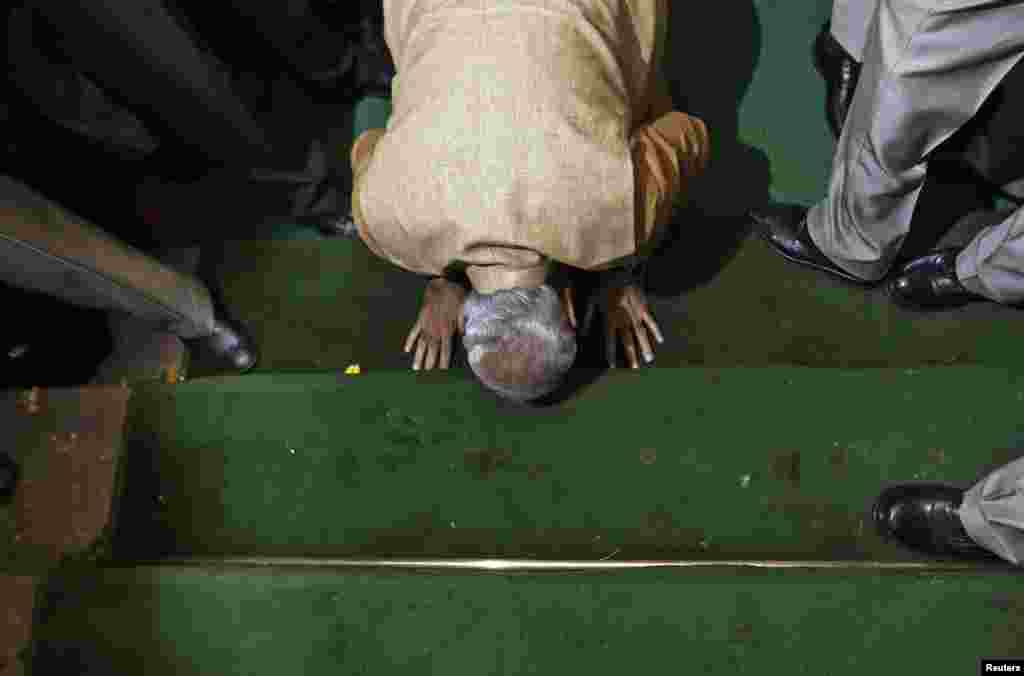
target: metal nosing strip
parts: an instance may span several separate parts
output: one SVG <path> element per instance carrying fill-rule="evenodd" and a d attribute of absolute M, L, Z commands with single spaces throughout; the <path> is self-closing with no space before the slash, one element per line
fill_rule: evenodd
<path fill-rule="evenodd" d="M 944 571 L 986 571 L 1003 572 L 1017 569 L 1006 564 L 982 564 L 966 562 L 918 562 L 771 560 L 568 560 L 504 559 L 497 558 L 471 559 L 421 558 L 417 559 L 383 558 L 246 557 L 193 557 L 189 558 L 172 558 L 128 563 L 120 562 L 114 565 L 153 566 L 215 567 L 379 569 L 399 569 L 429 571 L 531 572 L 554 571 L 618 571 L 636 569 L 684 569 L 707 568 L 772 569 L 882 570 L 935 572 Z"/>

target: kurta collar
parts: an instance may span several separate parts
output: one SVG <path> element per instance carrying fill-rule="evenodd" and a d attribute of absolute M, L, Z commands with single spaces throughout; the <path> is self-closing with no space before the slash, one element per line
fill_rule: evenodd
<path fill-rule="evenodd" d="M 475 290 L 480 293 L 493 293 L 498 290 L 514 288 L 531 288 L 543 285 L 546 281 L 551 268 L 551 260 L 546 260 L 541 264 L 527 268 L 511 268 L 500 265 L 489 265 L 485 266 L 473 265 L 467 266 L 466 273 Z"/>

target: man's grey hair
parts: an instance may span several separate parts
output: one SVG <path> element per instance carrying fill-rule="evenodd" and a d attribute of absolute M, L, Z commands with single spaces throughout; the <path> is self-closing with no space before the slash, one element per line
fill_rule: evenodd
<path fill-rule="evenodd" d="M 463 341 L 471 368 L 484 385 L 507 398 L 522 402 L 533 400 L 548 394 L 560 385 L 575 360 L 577 348 L 575 334 L 565 318 L 559 297 L 549 285 L 533 288 L 515 288 L 484 295 L 473 290 L 467 298 L 464 308 L 465 327 Z"/>

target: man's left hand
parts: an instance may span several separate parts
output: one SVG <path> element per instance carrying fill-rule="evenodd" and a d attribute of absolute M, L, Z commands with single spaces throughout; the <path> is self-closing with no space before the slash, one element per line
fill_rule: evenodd
<path fill-rule="evenodd" d="M 588 334 L 596 306 L 600 305 L 605 317 L 606 333 L 606 354 L 610 368 L 616 368 L 616 343 L 621 339 L 627 362 L 631 368 L 637 369 L 640 365 L 637 352 L 637 343 L 645 362 L 653 362 L 654 356 L 648 331 L 660 345 L 663 341 L 663 336 L 648 307 L 646 299 L 641 287 L 637 282 L 620 286 L 614 286 L 600 291 L 592 302 L 585 317 L 583 333 Z"/>

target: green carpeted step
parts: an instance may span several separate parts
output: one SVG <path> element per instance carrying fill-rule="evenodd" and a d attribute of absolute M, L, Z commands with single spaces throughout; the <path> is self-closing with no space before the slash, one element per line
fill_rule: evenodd
<path fill-rule="evenodd" d="M 124 467 L 125 493 L 116 511 L 115 555 L 129 558 L 161 555 L 312 556 L 395 555 L 602 558 L 902 559 L 909 555 L 878 540 L 862 516 L 885 481 L 945 480 L 969 486 L 987 470 L 1021 455 L 1020 413 L 1024 400 L 1024 377 L 1001 368 L 945 367 L 921 370 L 870 369 L 858 371 L 807 368 L 665 369 L 614 372 L 593 384 L 576 400 L 545 409 L 519 409 L 487 395 L 465 373 L 291 373 L 193 381 L 179 386 L 155 385 L 135 392 L 129 414 Z"/>
<path fill-rule="evenodd" d="M 77 579 L 54 580 L 35 630 L 34 674 L 162 675 L 219 674 L 225 675 L 330 674 L 414 675 L 682 673 L 687 674 L 827 674 L 833 676 L 912 673 L 952 675 L 978 673 L 980 658 L 1024 656 L 1024 579 L 1015 574 L 952 574 L 761 571 L 634 572 L 614 574 L 502 576 L 341 573 L 321 571 L 159 568 L 105 570 Z"/>
<path fill-rule="evenodd" d="M 651 306 L 666 339 L 656 350 L 655 368 L 692 365 L 721 366 L 801 365 L 854 367 L 875 366 L 913 367 L 931 364 L 976 364 L 1013 367 L 1019 360 L 1019 345 L 1024 333 L 1019 311 L 993 304 L 976 304 L 951 313 L 913 314 L 893 306 L 881 290 L 868 292 L 825 279 L 821 274 L 788 263 L 751 238 L 711 283 L 674 297 L 654 298 Z M 424 280 L 372 256 L 360 242 L 326 241 L 235 242 L 229 245 L 220 271 L 229 304 L 250 326 L 263 351 L 260 371 L 346 367 L 354 362 L 370 369 L 410 369 L 411 356 L 402 352 L 406 336 L 417 318 Z M 651 266 L 657 284 L 669 284 L 667 266 L 686 271 L 686 260 L 673 263 L 671 257 Z M 581 365 L 600 366 L 588 354 L 604 355 L 599 343 L 585 342 Z M 455 364 L 464 365 L 464 351 L 457 340 Z"/>

